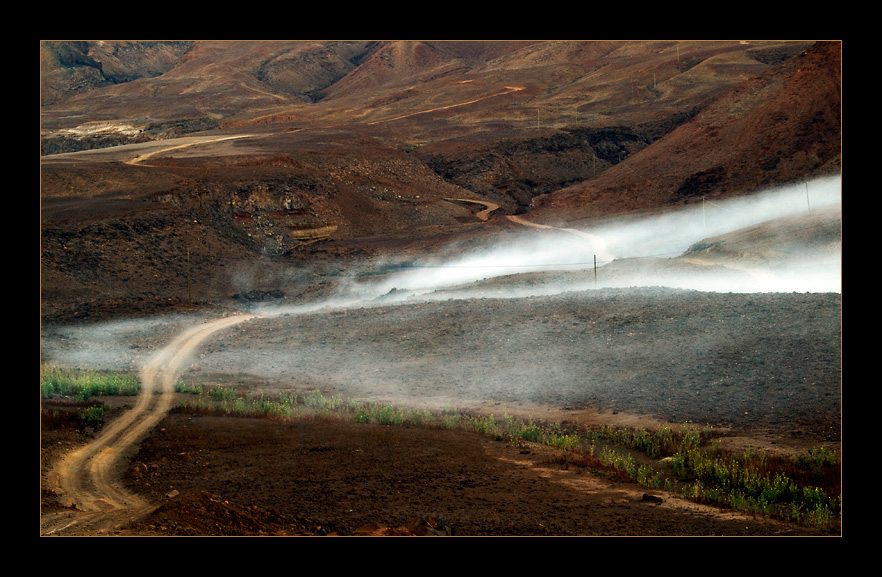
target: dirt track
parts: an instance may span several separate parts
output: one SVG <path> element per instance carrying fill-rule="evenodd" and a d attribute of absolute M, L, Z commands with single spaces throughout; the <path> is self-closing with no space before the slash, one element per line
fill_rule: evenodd
<path fill-rule="evenodd" d="M 658 422 L 709 424 L 726 432 L 724 446 L 793 452 L 825 445 L 840 453 L 840 297 L 828 294 L 716 294 L 668 289 L 612 289 L 569 292 L 553 297 L 497 298 L 446 298 L 442 300 L 258 318 L 234 317 L 193 329 L 185 339 L 194 355 L 156 356 L 175 370 L 187 359 L 193 363 L 181 373 L 185 381 L 222 384 L 256 392 L 320 390 L 361 399 L 437 408 L 452 407 L 556 421 L 650 426 Z M 792 534 L 793 528 L 696 509 L 665 496 L 663 508 L 642 503 L 640 492 L 562 470 L 553 456 L 535 449 L 525 456 L 514 448 L 447 431 L 395 428 L 318 421 L 297 424 L 176 414 L 169 416 L 125 463 L 124 486 L 161 508 L 126 531 L 158 534 L 355 534 L 374 523 L 393 527 L 424 517 L 441 517 L 462 535 L 591 534 L 745 535 Z M 91 514 L 63 510 L 45 517 L 47 533 Z M 506 278 L 484 287 L 494 293 L 505 288 Z M 67 528 L 60 534 L 90 534 L 81 526 Z M 135 344 L 164 341 L 146 333 Z M 104 516 L 118 526 L 122 516 Z M 555 280 L 540 274 L 533 283 Z M 185 352 L 172 342 L 165 350 Z"/>
<path fill-rule="evenodd" d="M 443 516 L 462 534 L 528 535 L 643 534 L 794 534 L 763 522 L 684 515 L 666 496 L 659 507 L 629 489 L 570 479 L 558 454 L 523 454 L 485 439 L 421 429 L 400 430 L 324 422 L 294 424 L 174 413 L 157 423 L 174 396 L 167 387 L 178 372 L 189 381 L 236 386 L 242 392 L 313 390 L 417 406 L 474 408 L 486 412 L 609 424 L 706 423 L 727 432 L 724 443 L 790 452 L 824 445 L 841 454 L 841 297 L 833 293 L 740 294 L 645 288 L 647 280 L 689 269 L 720 272 L 720 262 L 696 259 L 647 265 L 636 258 L 603 271 L 641 276 L 639 283 L 584 287 L 548 297 L 515 295 L 505 281 L 452 289 L 438 302 L 376 302 L 369 306 L 254 319 L 232 326 L 175 357 L 174 334 L 204 319 L 193 314 L 168 331 L 145 328 L 119 344 L 71 333 L 49 346 L 91 353 L 93 345 L 109 348 L 111 368 L 145 369 L 146 391 L 135 410 L 116 411 L 105 432 L 67 460 L 55 484 L 76 498 L 56 503 L 43 491 L 41 513 L 55 535 L 110 532 L 142 502 L 162 507 L 126 534 L 350 534 L 373 523 L 404 523 L 420 517 Z M 41 280 L 47 321 L 85 325 L 96 320 L 190 308 L 189 298 L 168 298 L 190 277 L 189 250 L 198 249 L 197 284 L 214 287 L 198 300 L 210 320 L 241 305 L 212 280 L 269 248 L 336 263 L 337 256 L 378 251 L 416 219 L 426 237 L 461 228 L 470 217 L 437 200 L 461 194 L 447 183 L 502 201 L 507 212 L 533 208 L 552 218 L 590 218 L 655 206 L 671 192 L 696 199 L 708 192 L 726 195 L 838 170 L 841 152 L 841 47 L 821 44 L 744 85 L 758 67 L 741 46 L 734 77 L 717 72 L 697 84 L 665 81 L 666 98 L 648 100 L 653 139 L 669 133 L 647 152 L 629 129 L 650 120 L 634 103 L 634 67 L 593 67 L 610 92 L 588 90 L 589 100 L 558 96 L 577 61 L 566 45 L 501 70 L 524 89 L 496 84 L 499 76 L 483 77 L 495 90 L 460 98 L 449 71 L 435 77 L 443 84 L 414 82 L 426 73 L 402 60 L 366 59 L 363 63 L 395 63 L 395 83 L 333 94 L 322 106 L 267 108 L 264 119 L 296 123 L 246 147 L 219 144 L 204 165 L 191 148 L 152 168 L 117 164 L 162 144 L 141 145 L 45 159 L 43 166 Z M 343 218 L 340 237 L 352 240 L 306 256 L 296 243 L 258 246 L 229 241 L 233 215 L 210 222 L 190 207 L 231 206 L 230 199 L 251 188 L 305 191 L 296 199 L 323 217 Z M 612 109 L 623 129 L 604 136 L 594 130 L 521 140 L 523 126 L 497 98 L 518 91 L 526 97 L 513 110 L 554 110 L 559 120 L 602 118 Z M 254 94 L 286 101 L 238 81 L 218 91 L 162 90 L 167 117 L 218 105 L 216 94 L 249 109 L 245 122 L 255 110 Z M 41 421 L 41 462 L 92 438 L 88 429 L 47 436 Z M 307 290 L 280 274 L 267 292 L 288 293 L 282 304 L 300 304 Z M 308 141 L 306 125 L 341 128 L 376 113 L 386 119 Z M 467 149 L 448 148 L 447 138 L 471 126 L 485 134 Z M 137 454 L 115 450 L 108 430 L 141 439 Z M 403 154 L 414 143 L 437 143 L 419 149 L 446 182 L 436 185 L 417 155 Z M 328 163 L 265 163 L 266 158 L 289 159 L 317 150 Z M 523 275 L 519 281 L 534 288 L 552 287 L 562 275 Z M 353 187 L 371 168 L 396 194 L 373 194 L 377 178 Z M 735 281 L 756 272 L 744 260 L 724 272 Z M 169 363 L 161 400 L 148 393 L 159 386 L 159 361 Z M 670 58 L 655 48 L 652 59 L 632 59 L 639 68 Z M 107 117 L 106 99 L 81 113 Z M 154 116 L 133 113 L 122 97 L 119 118 Z M 215 61 L 220 45 L 193 55 Z M 703 113 L 674 133 L 685 120 L 700 103 Z M 688 65 L 691 78 L 715 67 Z M 743 246 L 734 246 L 724 257 L 742 259 Z M 520 136 L 509 144 L 499 138 L 513 128 Z M 137 415 L 154 424 L 148 432 L 135 422 Z M 85 528 L 91 514 L 109 521 Z M 153 358 L 152 351 L 167 347 L 170 356 Z M 534 196 L 567 187 L 559 196 Z M 819 101 L 805 107 L 802 94 Z M 73 499 L 87 512 L 69 509 Z"/>
<path fill-rule="evenodd" d="M 99 532 L 120 526 L 152 509 L 149 503 L 120 485 L 120 476 L 125 464 L 124 459 L 131 456 L 144 436 L 166 416 L 174 400 L 173 388 L 183 364 L 203 341 L 214 333 L 250 319 L 249 315 L 237 315 L 198 325 L 184 332 L 158 353 L 141 371 L 141 392 L 134 407 L 110 423 L 94 441 L 67 456 L 55 466 L 49 480 L 64 504 L 77 509 L 78 513 L 66 512 L 56 515 L 44 516 L 41 520 L 41 534 L 48 535 L 77 524 L 80 530 Z"/>
<path fill-rule="evenodd" d="M 240 315 L 209 321 L 185 317 L 128 335 L 123 349 L 148 351 L 161 346 L 160 354 L 130 359 L 141 371 L 145 390 L 134 409 L 123 413 L 95 441 L 65 459 L 52 477 L 62 506 L 42 516 L 41 534 L 266 534 L 362 534 L 372 526 L 395 527 L 426 517 L 441 517 L 462 535 L 572 534 L 808 534 L 804 530 L 717 513 L 662 497 L 663 507 L 646 507 L 639 491 L 561 472 L 558 457 L 534 448 L 527 458 L 493 442 L 447 431 L 385 428 L 332 422 L 288 424 L 172 414 L 156 427 L 173 401 L 175 379 L 233 386 L 247 392 L 312 391 L 417 408 L 470 410 L 557 422 L 651 427 L 658 423 L 709 425 L 724 434 L 720 446 L 738 451 L 745 447 L 792 454 L 823 446 L 841 454 L 841 295 L 834 293 L 720 293 L 657 287 L 627 288 L 629 280 L 677 275 L 746 275 L 740 269 L 683 259 L 628 259 L 600 269 L 605 288 L 596 287 L 596 270 L 545 272 L 497 277 L 419 295 L 394 288 L 384 295 L 375 291 L 400 277 L 364 278 L 378 296 L 357 306 L 298 309 L 305 299 L 266 304 L 258 316 Z M 113 344 L 104 335 L 99 342 L 79 344 L 75 331 L 58 342 L 75 350 Z M 329 460 L 314 462 L 300 456 L 328 453 Z M 509 504 L 488 495 L 516 495 Z M 215 519 L 200 527 L 197 518 Z M 539 498 L 534 483 L 544 484 Z"/>

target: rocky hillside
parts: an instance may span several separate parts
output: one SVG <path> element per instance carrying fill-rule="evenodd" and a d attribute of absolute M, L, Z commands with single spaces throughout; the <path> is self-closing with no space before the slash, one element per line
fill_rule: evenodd
<path fill-rule="evenodd" d="M 128 83 L 143 78 L 154 78 L 170 71 L 180 63 L 182 58 L 192 46 L 193 42 L 95 42 L 47 41 L 40 44 L 41 80 L 41 106 L 52 106 L 77 95 L 86 93 L 99 88 Z"/>
<path fill-rule="evenodd" d="M 466 235 L 485 234 L 503 222 L 480 223 L 473 215 L 481 207 L 450 200 L 464 198 L 499 204 L 497 215 L 531 212 L 531 218 L 562 221 L 736 194 L 840 169 L 840 43 L 782 42 L 197 42 L 46 42 L 41 44 L 41 288 L 44 317 L 59 318 L 224 302 L 246 289 L 276 289 L 294 275 L 342 266 L 347 258 L 418 249 Z M 147 162 L 134 162 L 146 149 L 158 153 Z"/>
<path fill-rule="evenodd" d="M 745 193 L 773 185 L 839 172 L 841 168 L 841 52 L 838 43 L 820 43 L 728 92 L 709 101 L 688 122 L 667 134 L 656 143 L 594 179 L 579 182 L 536 200 L 537 213 L 572 220 L 637 209 L 679 204 Z"/>

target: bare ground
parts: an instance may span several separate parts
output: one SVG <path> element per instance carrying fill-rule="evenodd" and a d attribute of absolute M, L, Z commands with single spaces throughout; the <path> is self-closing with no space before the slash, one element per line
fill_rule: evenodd
<path fill-rule="evenodd" d="M 452 408 L 527 417 L 561 423 L 652 425 L 663 422 L 709 425 L 721 433 L 723 446 L 795 453 L 822 446 L 841 453 L 841 300 L 838 294 L 725 294 L 667 289 L 602 289 L 538 298 L 470 298 L 256 318 L 213 337 L 183 375 L 184 381 L 231 385 L 251 392 L 318 391 L 414 407 Z M 158 425 L 120 471 L 125 487 L 159 507 L 132 523 L 101 528 L 107 534 L 198 535 L 454 534 L 459 535 L 812 535 L 820 531 L 696 506 L 660 491 L 649 492 L 581 465 L 570 456 L 537 446 L 514 445 L 467 433 L 432 428 L 387 427 L 318 419 L 292 422 L 174 412 Z M 65 449 L 72 440 L 43 432 L 44 461 Z M 43 501 L 43 515 L 71 512 L 48 491 Z M 78 534 L 86 529 L 70 526 L 56 534 Z"/>
<path fill-rule="evenodd" d="M 648 289 L 633 291 L 625 285 L 549 298 L 500 299 L 504 287 L 492 286 L 481 296 L 450 295 L 451 300 L 262 319 L 244 324 L 206 343 L 182 377 L 189 381 L 233 385 L 244 391 L 314 390 L 416 406 L 450 407 L 582 423 L 644 425 L 690 421 L 722 431 L 725 445 L 793 453 L 824 445 L 841 453 L 841 297 L 837 294 L 740 294 Z M 697 507 L 657 491 L 646 501 L 642 490 L 583 467 L 570 457 L 534 446 L 513 446 L 468 434 L 428 428 L 391 428 L 326 421 L 288 423 L 172 412 L 107 478 L 150 504 L 139 518 L 106 516 L 94 524 L 49 481 L 51 466 L 96 436 L 64 417 L 78 410 L 65 400 L 50 400 L 43 407 L 62 416 L 41 417 L 41 534 L 66 535 L 402 534 L 525 535 L 807 535 L 816 531 Z M 412 240 L 463 228 L 470 216 L 448 201 L 432 203 L 429 199 L 461 198 L 461 189 L 437 183 L 390 149 L 375 148 L 374 132 L 367 139 L 315 136 L 322 163 L 291 163 L 303 133 L 272 130 L 272 138 L 223 142 L 213 160 L 199 170 L 203 147 L 176 149 L 176 159 L 153 157 L 138 165 L 124 164 L 135 157 L 124 146 L 98 153 L 98 163 L 58 156 L 41 170 L 41 272 L 42 356 L 51 360 L 54 346 L 85 352 L 105 342 L 59 331 L 64 325 L 189 309 L 182 254 L 193 255 L 194 286 L 205 287 L 243 261 L 272 272 L 240 228 L 196 208 L 213 206 L 208 190 L 222 206 L 253 188 L 307 184 L 314 193 L 297 198 L 321 216 L 343 217 L 338 242 L 295 249 L 291 256 L 330 264 L 409 243 L 391 237 L 395 230 Z M 717 140 L 716 121 L 733 128 L 731 108 L 708 109 L 696 127 L 658 152 L 663 171 L 633 163 L 611 172 L 593 195 L 590 212 L 573 212 L 583 203 L 559 203 L 569 219 L 656 206 L 658 201 L 636 195 L 649 184 L 666 191 L 720 166 L 733 178 L 729 192 L 830 171 L 839 163 L 838 96 L 810 117 L 797 115 L 796 95 L 839 93 L 838 47 L 828 46 L 791 66 L 800 68 L 772 109 L 765 105 L 754 115 L 737 112 L 752 127 Z M 596 167 L 577 148 L 524 179 L 522 169 L 536 170 L 534 147 L 489 164 L 482 149 L 445 152 L 445 144 L 422 149 L 469 190 L 490 190 L 510 213 L 531 203 L 520 196 L 529 182 L 549 191 L 593 175 Z M 129 336 L 115 365 L 137 370 L 179 332 L 206 319 L 191 311 L 161 329 Z M 382 125 L 411 141 L 437 142 L 450 124 L 443 116 L 434 133 L 422 113 L 405 133 L 407 121 Z M 209 319 L 234 307 L 224 286 L 196 297 Z M 387 159 L 402 176 L 387 184 L 394 195 L 360 182 L 359 173 L 389 174 Z M 275 153 L 287 166 L 278 169 L 240 156 L 249 150 Z M 321 287 L 283 287 L 292 300 L 322 293 Z M 633 262 L 619 264 L 649 278 L 664 273 L 668 263 L 647 271 Z M 554 280 L 538 275 L 520 279 L 539 287 Z M 805 151 L 809 141 L 816 153 L 791 156 L 786 146 Z M 576 160 L 573 173 L 562 170 L 561 158 Z M 133 401 L 101 399 L 121 410 Z M 775 126 L 757 132 L 757 117 Z M 275 239 L 256 227 L 253 238 Z M 819 128 L 811 138 L 803 134 L 808 125 Z M 790 131 L 801 137 L 773 142 Z M 265 214 L 276 217 L 277 208 L 267 204 Z M 360 88 L 358 100 L 373 105 Z M 322 199 L 336 194 L 336 207 Z"/>

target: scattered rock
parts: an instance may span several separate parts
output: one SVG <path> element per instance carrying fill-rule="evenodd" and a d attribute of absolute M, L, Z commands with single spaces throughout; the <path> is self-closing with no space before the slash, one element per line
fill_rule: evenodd
<path fill-rule="evenodd" d="M 450 536 L 454 535 L 453 529 L 442 520 L 437 518 L 426 518 L 422 517 L 409 525 L 408 528 L 414 535 L 423 536 Z"/>
<path fill-rule="evenodd" d="M 284 297 L 283 291 L 277 289 L 275 290 L 254 290 L 243 293 L 238 293 L 233 296 L 233 300 L 250 302 L 255 301 L 262 301 L 272 299 L 279 299 Z"/>

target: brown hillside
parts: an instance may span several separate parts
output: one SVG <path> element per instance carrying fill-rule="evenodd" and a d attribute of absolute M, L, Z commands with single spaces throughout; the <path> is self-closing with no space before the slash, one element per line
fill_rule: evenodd
<path fill-rule="evenodd" d="M 159 76 L 171 70 L 180 63 L 180 59 L 191 48 L 192 42 L 42 42 L 40 48 L 41 74 L 41 107 L 57 104 L 72 96 L 115 84 L 128 83 L 140 78 L 147 78 Z"/>
<path fill-rule="evenodd" d="M 692 120 L 593 180 L 579 183 L 538 199 L 534 203 L 536 216 L 572 220 L 637 209 L 693 202 L 703 197 L 716 198 L 745 193 L 771 185 L 797 181 L 811 176 L 838 172 L 841 162 L 841 125 L 840 106 L 841 80 L 840 43 L 821 43 L 710 102 Z"/>
<path fill-rule="evenodd" d="M 41 333 L 41 535 L 439 535 L 511 536 L 842 535 L 841 82 L 841 43 L 800 41 L 213 41 L 159 42 L 41 42 L 40 277 Z M 137 377 L 137 397 L 65 387 L 82 369 L 104 369 Z M 783 188 L 786 203 L 751 192 L 816 176 L 834 176 Z"/>
<path fill-rule="evenodd" d="M 63 315 L 224 301 L 237 292 L 228 279 L 242 261 L 264 262 L 262 286 L 276 287 L 275 267 L 324 266 L 324 261 L 440 242 L 494 230 L 474 216 L 482 206 L 448 200 L 465 198 L 499 205 L 496 215 L 533 211 L 533 217 L 568 220 L 737 193 L 838 168 L 839 147 L 839 43 L 826 43 L 803 52 L 811 42 L 218 42 L 199 41 L 180 54 L 158 43 L 44 43 L 43 89 L 57 88 L 55 103 L 42 106 L 43 158 L 41 162 L 41 280 L 44 314 Z M 73 90 L 74 79 L 108 68 L 127 70 L 130 82 L 117 75 L 115 83 Z M 191 288 L 184 279 L 189 251 Z M 65 76 L 71 81 L 65 90 L 56 83 Z"/>

